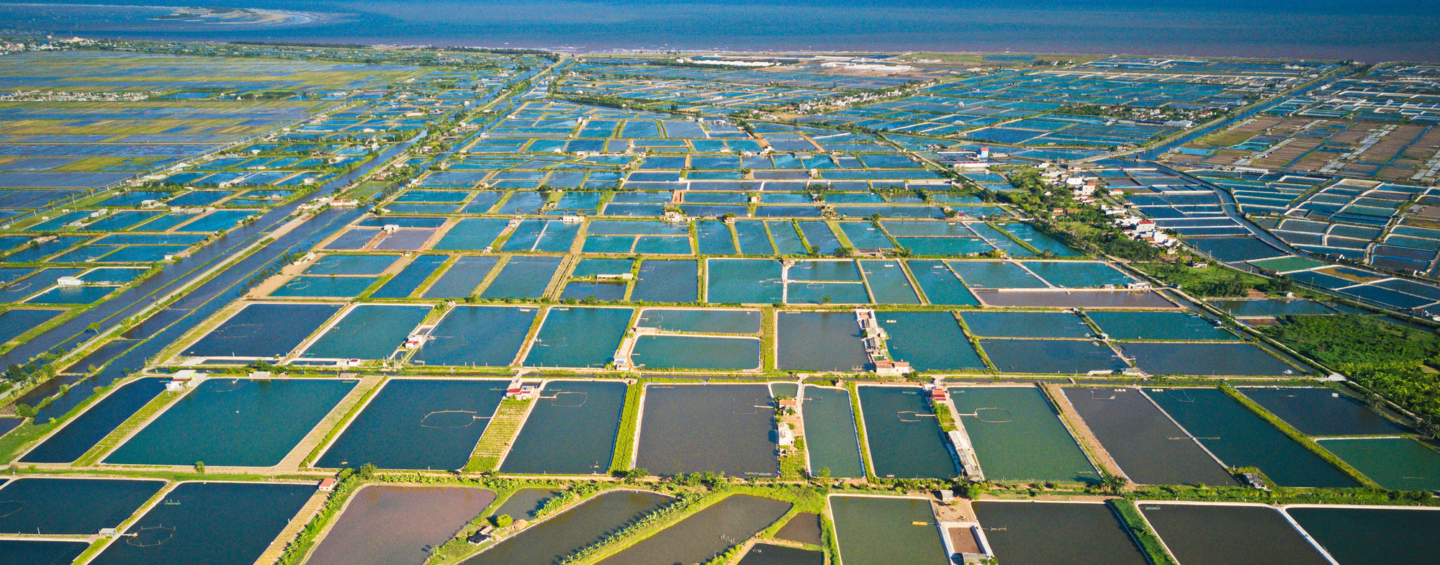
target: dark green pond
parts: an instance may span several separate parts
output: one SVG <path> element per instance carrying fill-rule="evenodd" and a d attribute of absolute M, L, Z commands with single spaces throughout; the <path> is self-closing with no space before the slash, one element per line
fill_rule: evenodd
<path fill-rule="evenodd" d="M 495 515 L 508 515 L 517 520 L 523 519 L 528 520 L 533 520 L 539 510 L 543 507 L 545 502 L 562 491 L 543 488 L 526 488 L 515 492 L 495 511 Z"/>
<path fill-rule="evenodd" d="M 324 379 L 210 379 L 188 393 L 104 460 L 111 464 L 167 465 L 190 465 L 200 461 L 212 466 L 243 466 L 266 467 L 278 464 L 358 382 L 354 380 Z"/>
<path fill-rule="evenodd" d="M 875 474 L 880 477 L 949 479 L 958 475 L 954 461 L 928 399 L 918 387 L 895 387 L 861 386 L 859 392 L 868 446 Z"/>
<path fill-rule="evenodd" d="M 1387 419 L 1354 398 L 1328 388 L 1316 387 L 1247 388 L 1238 389 L 1248 397 L 1305 434 L 1317 436 L 1366 435 L 1398 435 L 1408 433 L 1407 429 Z"/>
<path fill-rule="evenodd" d="M 1147 394 L 1222 461 L 1232 467 L 1257 467 L 1280 486 L 1287 486 L 1351 488 L 1359 485 L 1339 470 L 1288 437 L 1218 389 L 1148 389 Z"/>
<path fill-rule="evenodd" d="M 830 502 L 841 559 L 844 565 L 942 565 L 949 562 L 929 501 L 910 498 L 895 498 L 832 496 Z"/>
<path fill-rule="evenodd" d="M 863 478 L 864 473 L 849 392 L 843 389 L 818 387 L 806 385 L 804 389 L 802 412 L 805 428 L 805 439 L 812 473 L 828 468 L 832 477 L 845 478 Z"/>
<path fill-rule="evenodd" d="M 1037 387 L 950 387 L 951 403 L 965 426 L 987 480 L 1064 481 L 1098 482 L 1099 474 L 1066 428 L 1049 402 Z"/>
<path fill-rule="evenodd" d="M 165 485 L 162 480 L 61 479 L 55 478 L 21 478 L 10 482 L 0 489 L 0 533 L 15 534 L 78 535 L 94 535 L 104 528 L 116 528 Z"/>
<path fill-rule="evenodd" d="M 746 554 L 738 565 L 824 565 L 825 561 L 824 553 L 820 552 L 770 544 L 755 544 Z"/>
<path fill-rule="evenodd" d="M 878 320 L 888 335 L 887 348 L 893 358 L 910 363 L 916 371 L 929 371 L 982 370 L 987 368 L 964 333 L 954 315 L 948 312 L 876 312 Z"/>
<path fill-rule="evenodd" d="M 525 474 L 600 474 L 608 471 L 613 454 L 626 392 L 626 385 L 618 382 L 551 381 L 546 383 L 539 398 L 535 403 L 519 435 L 501 467 L 502 472 Z"/>
<path fill-rule="evenodd" d="M 1239 486 L 1231 475 L 1178 427 L 1137 388 L 1100 388 L 1066 387 L 1065 395 L 1090 430 L 1131 481 L 1142 484 L 1176 484 L 1226 486 Z"/>
<path fill-rule="evenodd" d="M 319 468 L 357 468 L 369 462 L 386 469 L 460 469 L 464 466 L 504 395 L 507 381 L 489 380 L 437 380 L 395 379 L 388 382 L 316 463 Z"/>
<path fill-rule="evenodd" d="M 565 556 L 603 539 L 611 533 L 667 504 L 672 498 L 657 493 L 629 491 L 616 491 L 600 495 L 524 531 L 465 561 L 464 565 L 557 565 Z"/>
<path fill-rule="evenodd" d="M 71 563 L 89 547 L 90 543 L 82 542 L 0 540 L 0 565 L 67 565 Z"/>
<path fill-rule="evenodd" d="M 860 328 L 853 313 L 782 312 L 777 315 L 777 364 L 780 369 L 798 371 L 852 371 L 866 366 L 869 362 L 861 341 L 862 336 Z"/>
<path fill-rule="evenodd" d="M 1440 491 L 1440 451 L 1413 438 L 1364 438 L 1324 440 L 1320 442 L 1321 446 L 1335 454 L 1386 489 L 1415 491 L 1419 490 Z"/>
<path fill-rule="evenodd" d="M 1173 504 L 1147 504 L 1138 505 L 1146 518 L 1170 551 L 1181 564 L 1270 565 L 1324 565 L 1328 563 L 1276 509 L 1268 507 Z"/>
<path fill-rule="evenodd" d="M 974 502 L 972 506 L 997 559 L 1006 564 L 1129 565 L 1146 565 L 1150 562 L 1136 545 L 1113 511 L 1104 503 Z"/>
<path fill-rule="evenodd" d="M 600 562 L 606 565 L 672 565 L 676 563 L 706 563 L 731 546 L 737 545 L 773 523 L 787 513 L 792 505 L 787 502 L 736 494 L 716 503 L 672 526 Z"/>
<path fill-rule="evenodd" d="M 460 306 L 449 312 L 429 334 L 431 338 L 411 359 L 411 363 L 419 361 L 429 365 L 504 367 L 514 363 L 539 309 L 535 307 L 486 307 Z"/>
<path fill-rule="evenodd" d="M 179 485 L 126 531 L 127 536 L 112 543 L 91 563 L 98 565 L 187 565 L 201 563 L 208 565 L 252 565 L 316 490 L 315 484 L 213 483 L 190 482 Z"/>
<path fill-rule="evenodd" d="M 1416 508 L 1379 509 L 1333 506 L 1324 508 L 1316 507 L 1289 508 L 1285 511 L 1342 565 L 1376 565 L 1434 563 L 1440 551 L 1440 511 Z"/>
<path fill-rule="evenodd" d="M 779 474 L 779 463 L 775 445 L 772 399 L 767 385 L 651 385 L 646 386 L 636 466 L 653 474 L 670 476 L 680 473 L 713 472 L 732 477 L 760 476 L 773 477 Z"/>

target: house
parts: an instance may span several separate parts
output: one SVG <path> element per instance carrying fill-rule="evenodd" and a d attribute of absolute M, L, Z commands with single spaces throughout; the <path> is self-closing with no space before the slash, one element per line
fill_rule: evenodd
<path fill-rule="evenodd" d="M 82 286 L 85 282 L 78 277 L 72 276 L 64 276 L 57 279 L 56 284 L 59 286 L 65 287 Z"/>
<path fill-rule="evenodd" d="M 789 447 L 794 445 L 795 437 L 793 432 L 788 425 L 783 424 L 777 428 L 777 445 L 784 447 Z"/>
<path fill-rule="evenodd" d="M 783 398 L 778 402 L 778 406 L 782 409 L 789 409 L 793 410 L 798 408 L 799 404 L 798 399 L 792 398 Z"/>
<path fill-rule="evenodd" d="M 328 477 L 319 482 L 318 489 L 321 492 L 332 492 L 334 489 L 336 484 L 336 480 L 332 477 Z"/>
<path fill-rule="evenodd" d="M 913 371 L 908 362 L 901 361 L 881 360 L 874 361 L 875 369 L 875 373 L 879 376 L 888 376 L 901 377 Z"/>
<path fill-rule="evenodd" d="M 506 399 L 527 401 L 537 398 L 539 393 L 539 387 L 532 384 L 517 385 L 513 384 L 506 389 Z"/>
<path fill-rule="evenodd" d="M 948 401 L 948 393 L 947 389 L 938 386 L 930 389 L 929 394 L 930 401 L 938 402 L 944 402 Z"/>
<path fill-rule="evenodd" d="M 494 528 L 487 524 L 466 539 L 471 545 L 477 545 L 491 539 Z"/>

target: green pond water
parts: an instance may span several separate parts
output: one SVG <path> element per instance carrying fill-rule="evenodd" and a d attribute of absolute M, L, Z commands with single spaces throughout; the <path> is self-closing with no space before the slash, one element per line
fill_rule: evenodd
<path fill-rule="evenodd" d="M 498 258 L 491 256 L 461 256 L 421 295 L 427 299 L 459 299 L 471 296 L 498 263 Z"/>
<path fill-rule="evenodd" d="M 708 259 L 706 264 L 707 268 L 707 291 L 706 302 L 714 304 L 725 304 L 729 303 L 742 304 L 773 304 L 782 302 L 781 263 L 767 259 Z"/>
<path fill-rule="evenodd" d="M 1058 414 L 1037 387 L 951 387 L 951 404 L 966 428 L 986 478 L 991 480 L 1099 482 L 1099 474 L 1059 418 Z"/>
<path fill-rule="evenodd" d="M 880 477 L 949 479 L 958 475 L 954 460 L 928 399 L 919 387 L 895 387 L 861 386 L 859 392 L 868 447 L 875 474 Z"/>
<path fill-rule="evenodd" d="M 1106 504 L 1045 503 L 1041 502 L 987 502 L 972 502 L 972 507 L 989 543 L 997 558 L 1005 563 L 1028 564 L 1063 563 L 1069 565 L 1145 565 L 1150 563 L 1115 514 Z"/>
<path fill-rule="evenodd" d="M 535 307 L 493 307 L 459 306 L 448 312 L 429 334 L 432 340 L 425 343 L 411 359 L 411 363 L 422 362 L 428 365 L 472 366 L 508 366 L 514 362 L 540 309 Z"/>
<path fill-rule="evenodd" d="M 760 368 L 761 361 L 760 356 L 761 340 L 754 338 L 725 338 L 702 336 L 646 335 L 637 338 L 631 357 L 632 365 L 644 369 L 751 370 Z"/>
<path fill-rule="evenodd" d="M 506 380 L 452 380 L 395 379 L 388 381 L 314 465 L 320 468 L 356 468 L 370 462 L 383 469 L 460 469 L 464 466 L 504 395 Z"/>
<path fill-rule="evenodd" d="M 511 257 L 494 278 L 481 293 L 481 298 L 490 299 L 504 299 L 533 300 L 542 296 L 560 265 L 561 257 Z"/>
<path fill-rule="evenodd" d="M 1358 486 L 1356 482 L 1288 437 L 1218 389 L 1147 389 L 1147 394 L 1193 436 L 1197 438 L 1217 457 L 1231 467 L 1256 466 L 1280 486 L 1297 486 L 1346 488 Z"/>
<path fill-rule="evenodd" d="M 1163 340 L 1174 341 L 1235 340 L 1240 339 L 1235 335 L 1222 329 L 1216 328 L 1212 322 L 1196 314 L 1185 312 L 1135 312 L 1089 311 L 1085 314 L 1104 332 L 1112 339 L 1121 340 Z"/>
<path fill-rule="evenodd" d="M 960 314 L 973 335 L 985 337 L 1024 338 L 1071 338 L 1078 339 L 1091 337 L 1094 331 L 1079 317 L 1069 313 L 1053 312 L 1001 312 L 967 311 Z"/>
<path fill-rule="evenodd" d="M 576 308 L 556 306 L 550 308 L 523 364 L 534 367 L 602 367 L 610 363 L 627 329 L 633 308 Z"/>
<path fill-rule="evenodd" d="M 887 348 L 893 358 L 910 363 L 913 368 L 920 371 L 946 371 L 984 369 L 986 365 L 965 335 L 954 315 L 948 312 L 876 312 L 877 318 L 888 335 Z"/>
<path fill-rule="evenodd" d="M 746 554 L 738 565 L 823 565 L 826 560 L 823 552 L 813 551 L 778 545 L 757 543 Z"/>
<path fill-rule="evenodd" d="M 165 495 L 163 502 L 154 506 L 124 532 L 135 536 L 120 538 L 110 544 L 92 563 L 103 565 L 186 565 L 200 563 L 211 565 L 249 565 L 255 562 L 316 491 L 315 484 L 214 483 L 188 482 L 179 485 Z"/>
<path fill-rule="evenodd" d="M 949 562 L 938 527 L 928 501 L 909 498 L 891 498 L 832 496 L 829 500 L 842 562 L 846 565 L 943 565 Z"/>
<path fill-rule="evenodd" d="M 761 331 L 762 315 L 759 310 L 716 310 L 694 309 L 646 309 L 641 312 L 637 326 L 652 327 L 665 331 L 707 333 L 744 334 L 757 334 Z"/>
<path fill-rule="evenodd" d="M 199 461 L 211 466 L 243 466 L 266 467 L 278 464 L 358 382 L 354 380 L 328 379 L 213 379 L 205 381 L 178 401 L 104 460 L 108 464 L 155 465 L 191 465 Z"/>
<path fill-rule="evenodd" d="M 806 385 L 803 390 L 805 397 L 802 403 L 806 445 L 812 474 L 824 469 L 829 469 L 831 476 L 839 478 L 857 478 L 865 476 L 861 458 L 849 393 L 843 389 L 829 388 Z"/>
<path fill-rule="evenodd" d="M 613 454 L 627 387 L 618 382 L 549 381 L 545 384 L 511 449 L 501 465 L 502 472 L 526 474 L 599 474 L 608 471 Z"/>
<path fill-rule="evenodd" d="M 853 313 L 782 312 L 777 315 L 777 365 L 781 370 L 810 371 L 850 371 L 869 364 L 861 340 L 861 331 Z"/>
<path fill-rule="evenodd" d="M 1321 440 L 1320 445 L 1335 454 L 1386 489 L 1413 491 L 1440 491 L 1440 452 L 1412 438 L 1372 438 L 1368 439 L 1347 439 Z"/>
<path fill-rule="evenodd" d="M 1322 507 L 1287 508 L 1286 512 L 1342 565 L 1380 565 L 1433 562 L 1440 553 L 1440 537 L 1434 534 L 1440 530 L 1440 513 L 1431 509 L 1411 508 L 1377 509 L 1332 506 Z"/>
<path fill-rule="evenodd" d="M 918 284 L 928 300 L 929 304 L 944 305 L 977 305 L 978 301 L 973 295 L 943 261 L 926 261 L 912 260 L 907 263 Z"/>
<path fill-rule="evenodd" d="M 1300 565 L 1324 565 L 1328 563 L 1276 509 L 1262 506 L 1239 506 L 1160 504 L 1143 503 L 1138 505 L 1147 520 L 1176 559 L 1183 564 L 1267 565 L 1273 564 Z"/>
<path fill-rule="evenodd" d="M 874 302 L 878 304 L 919 304 L 920 300 L 910 283 L 899 261 L 859 261 L 860 265 L 869 288 L 874 297 Z"/>
<path fill-rule="evenodd" d="M 508 515 L 518 520 L 520 519 L 533 520 L 546 501 L 563 491 L 554 489 L 538 488 L 525 488 L 515 492 L 495 511 L 495 515 Z"/>
<path fill-rule="evenodd" d="M 776 451 L 772 398 L 767 385 L 665 385 L 653 384 L 646 387 L 637 456 L 635 466 L 656 475 L 671 476 L 680 473 L 713 472 L 732 477 L 762 476 L 773 477 L 779 474 L 779 463 Z"/>
<path fill-rule="evenodd" d="M 605 565 L 672 565 L 676 563 L 702 563 L 711 560 L 726 549 L 751 537 L 786 514 L 792 505 L 786 502 L 744 495 L 734 495 L 714 504 L 676 524 L 600 562 Z"/>
<path fill-rule="evenodd" d="M 466 565 L 553 565 L 577 550 L 600 541 L 609 535 L 668 503 L 672 498 L 655 493 L 631 491 L 613 491 L 595 497 L 520 533 L 463 562 Z"/>
<path fill-rule="evenodd" d="M 350 311 L 306 349 L 302 356 L 306 358 L 339 359 L 362 359 L 366 360 L 387 359 L 399 348 L 418 325 L 425 320 L 431 310 L 431 306 L 359 305 Z"/>

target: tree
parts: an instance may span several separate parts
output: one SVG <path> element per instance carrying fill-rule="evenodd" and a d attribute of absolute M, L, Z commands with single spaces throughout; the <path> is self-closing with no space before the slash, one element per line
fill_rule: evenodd
<path fill-rule="evenodd" d="M 200 474 L 205 474 L 205 464 L 201 461 L 197 461 L 194 465 L 195 471 Z"/>
<path fill-rule="evenodd" d="M 1103 471 L 1100 485 L 1103 490 L 1113 493 L 1119 493 L 1130 483 L 1125 477 L 1108 473 Z"/>
<path fill-rule="evenodd" d="M 513 518 L 507 514 L 502 514 L 492 517 L 492 522 L 495 527 L 500 528 L 504 528 L 510 526 L 513 522 Z"/>

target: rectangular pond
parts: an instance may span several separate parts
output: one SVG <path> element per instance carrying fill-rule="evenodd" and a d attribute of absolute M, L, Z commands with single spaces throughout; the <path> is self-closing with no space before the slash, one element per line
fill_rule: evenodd
<path fill-rule="evenodd" d="M 978 305 L 978 301 L 948 266 L 942 261 L 929 261 L 909 260 L 907 264 L 929 303 L 939 305 Z"/>
<path fill-rule="evenodd" d="M 1094 436 L 1132 482 L 1151 485 L 1168 484 L 1231 486 L 1239 485 L 1227 470 L 1171 420 L 1137 388 L 1064 387 L 1064 394 Z"/>
<path fill-rule="evenodd" d="M 805 446 L 808 453 L 811 475 L 818 473 L 823 469 L 829 469 L 830 476 L 840 478 L 860 478 L 865 476 L 849 391 L 842 388 L 834 388 L 805 385 L 802 390 L 801 411 L 804 423 Z"/>
<path fill-rule="evenodd" d="M 1033 387 L 951 387 L 949 391 L 953 408 L 965 426 L 987 480 L 1032 481 L 1072 481 L 1094 483 L 1099 481 L 1099 474 L 1059 418 L 1058 414 L 1040 389 Z"/>
<path fill-rule="evenodd" d="M 1027 338 L 1056 338 L 1081 339 L 1094 337 L 1094 331 L 1080 318 L 1072 314 L 1061 312 L 1013 312 L 967 311 L 960 314 L 971 334 L 982 337 Z"/>
<path fill-rule="evenodd" d="M 780 472 L 775 440 L 774 407 L 769 389 L 766 385 L 652 385 L 646 387 L 641 419 L 635 468 L 644 469 L 655 475 L 672 476 L 680 473 L 713 472 L 732 477 L 776 477 Z"/>
<path fill-rule="evenodd" d="M 1197 314 L 1189 312 L 1139 312 L 1087 311 L 1086 315 L 1105 333 L 1112 339 L 1121 340 L 1209 341 L 1217 340 L 1230 341 L 1239 339 L 1236 335 L 1215 326 L 1213 322 Z"/>
<path fill-rule="evenodd" d="M 379 360 L 388 358 L 402 345 L 417 326 L 426 319 L 431 310 L 431 306 L 380 305 L 356 305 L 318 338 L 301 354 L 301 358 Z"/>
<path fill-rule="evenodd" d="M 432 550 L 450 539 L 494 501 L 497 495 L 485 489 L 453 486 L 401 486 L 372 484 L 364 487 L 354 493 L 339 516 L 325 534 L 306 561 L 310 565 L 350 565 L 358 563 L 423 563 Z"/>
<path fill-rule="evenodd" d="M 761 332 L 762 315 L 760 310 L 677 309 L 662 309 L 648 308 L 641 311 L 636 327 L 648 327 L 670 332 L 741 334 L 757 334 Z"/>
<path fill-rule="evenodd" d="M 899 261 L 858 261 L 876 304 L 919 304 L 920 300 Z"/>
<path fill-rule="evenodd" d="M 341 306 L 332 304 L 249 304 L 192 345 L 183 350 L 184 355 L 194 357 L 231 357 L 264 358 L 285 356 L 340 310 Z M 273 324 L 276 319 L 286 319 L 286 324 Z"/>
<path fill-rule="evenodd" d="M 0 491 L 0 533 L 9 534 L 72 535 L 95 535 L 103 528 L 117 528 L 166 484 L 163 480 L 75 479 L 49 478 L 22 478 L 4 484 Z"/>
<path fill-rule="evenodd" d="M 1137 505 L 1170 552 L 1182 564 L 1196 563 L 1325 565 L 1329 563 L 1275 508 L 1262 506 L 1156 503 L 1141 502 Z"/>
<path fill-rule="evenodd" d="M 630 308 L 578 308 L 555 306 L 548 310 L 524 360 L 524 365 L 535 367 L 603 367 L 612 362 L 616 351 L 629 326 L 629 322 L 634 310 Z"/>
<path fill-rule="evenodd" d="M 1276 483 L 1282 486 L 1352 488 L 1359 485 L 1342 472 L 1288 437 L 1270 424 L 1218 389 L 1176 389 L 1147 389 L 1147 395 L 1225 464 L 1232 467 L 1257 467 Z"/>
<path fill-rule="evenodd" d="M 179 485 L 165 495 L 164 502 L 153 507 L 125 531 L 126 536 L 111 543 L 92 563 L 107 565 L 181 565 L 199 563 L 210 565 L 249 565 L 255 562 L 296 515 L 316 491 L 315 483 L 259 483 L 187 482 Z"/>
<path fill-rule="evenodd" d="M 706 302 L 717 304 L 773 304 L 782 302 L 784 289 L 782 282 L 782 265 L 777 261 L 766 259 L 706 259 L 707 273 Z"/>
<path fill-rule="evenodd" d="M 1354 438 L 1321 440 L 1320 445 L 1351 465 L 1386 489 L 1412 491 L 1440 491 L 1440 452 L 1434 447 L 1414 438 L 1391 437 L 1387 438 Z"/>
<path fill-rule="evenodd" d="M 840 554 L 840 560 L 846 565 L 893 565 L 899 563 L 910 565 L 945 565 L 950 563 L 929 501 L 923 499 L 845 496 L 830 496 L 829 502 Z"/>
<path fill-rule="evenodd" d="M 539 307 L 511 307 L 457 306 L 446 314 L 428 334 L 430 338 L 411 358 L 411 362 L 429 365 L 501 367 L 513 364 L 539 311 Z"/>
<path fill-rule="evenodd" d="M 1060 563 L 1078 565 L 1148 565 L 1149 560 L 1132 539 L 1129 532 L 1109 506 L 1103 503 L 1083 503 L 978 501 L 970 504 L 997 559 L 1004 559 L 1006 563 Z"/>
<path fill-rule="evenodd" d="M 1299 371 L 1257 346 L 1247 343 L 1122 343 L 1117 346 L 1126 356 L 1131 357 L 1139 368 L 1153 375 L 1256 376 L 1295 376 Z"/>
<path fill-rule="evenodd" d="M 500 466 L 502 472 L 524 474 L 554 474 L 573 475 L 602 474 L 608 471 L 613 456 L 627 389 L 623 382 L 548 381 L 542 390 L 513 445 Z"/>
<path fill-rule="evenodd" d="M 544 294 L 562 261 L 560 257 L 511 257 L 482 292 L 480 297 L 486 299 L 508 299 L 531 300 L 541 298 Z"/>
<path fill-rule="evenodd" d="M 959 474 L 947 440 L 922 389 L 914 387 L 862 386 L 858 388 L 867 444 L 874 472 L 877 477 L 951 479 Z"/>
<path fill-rule="evenodd" d="M 849 312 L 781 312 L 776 314 L 777 318 L 776 354 L 778 368 L 782 370 L 819 372 L 824 371 L 855 371 L 863 369 L 870 362 L 861 340 L 863 335 L 854 314 Z"/>
<path fill-rule="evenodd" d="M 1243 387 L 1238 389 L 1246 396 L 1303 433 L 1314 436 L 1399 435 L 1409 433 L 1405 427 L 1383 416 L 1360 401 L 1346 394 L 1324 387 Z"/>
<path fill-rule="evenodd" d="M 205 380 L 104 459 L 104 463 L 126 465 L 191 465 L 199 461 L 211 466 L 269 467 L 278 464 L 359 381 L 347 379 L 217 379 Z"/>
<path fill-rule="evenodd" d="M 631 300 L 637 302 L 674 303 L 693 303 L 698 301 L 699 279 L 697 262 L 688 260 L 668 260 L 662 261 L 646 260 L 641 263 L 637 279 L 631 292 Z"/>
<path fill-rule="evenodd" d="M 321 468 L 358 468 L 368 462 L 385 469 L 459 469 L 464 467 L 504 395 L 507 382 L 500 380 L 443 380 L 393 379 L 388 381 L 318 460 L 315 466 Z"/>
<path fill-rule="evenodd" d="M 980 344 L 990 360 L 1001 373 L 1082 374 L 1093 372 L 1122 372 L 1129 367 L 1111 348 L 1102 342 L 1084 340 L 1026 339 L 981 339 Z"/>
<path fill-rule="evenodd" d="M 1399 563 L 1422 563 L 1433 560 L 1440 551 L 1440 537 L 1433 534 L 1440 530 L 1440 513 L 1428 508 L 1406 507 L 1382 508 L 1356 508 L 1337 505 L 1322 507 L 1310 506 L 1285 508 L 1284 512 L 1293 519 L 1341 565 L 1383 565 Z"/>
<path fill-rule="evenodd" d="M 640 369 L 665 370 L 669 369 L 692 370 L 717 370 L 732 371 L 755 370 L 761 368 L 761 340 L 753 337 L 729 337 L 674 335 L 643 335 L 637 337 L 630 358 L 632 365 Z"/>
<path fill-rule="evenodd" d="M 436 271 L 442 266 L 447 259 L 445 255 L 422 255 L 415 258 L 400 271 L 370 295 L 374 298 L 405 298 L 411 295 Z"/>
<path fill-rule="evenodd" d="M 793 507 L 790 503 L 747 495 L 733 495 L 722 500 L 600 562 L 605 565 L 672 565 L 676 563 L 703 563 L 729 548 L 744 542 L 785 515 Z"/>
<path fill-rule="evenodd" d="M 471 296 L 494 268 L 500 259 L 492 256 L 461 256 L 421 295 L 427 299 L 456 299 Z"/>
<path fill-rule="evenodd" d="M 920 371 L 939 371 L 984 370 L 986 366 L 964 333 L 954 315 L 948 312 L 899 312 L 881 311 L 876 313 L 877 319 L 889 337 L 886 341 L 887 350 L 894 359 L 909 362 L 914 369 Z"/>
<path fill-rule="evenodd" d="M 30 463 L 71 463 L 78 459 L 132 415 L 162 392 L 168 379 L 162 378 L 142 378 L 121 387 L 92 406 L 82 414 L 69 422 L 43 442 L 22 456 L 19 461 Z"/>

